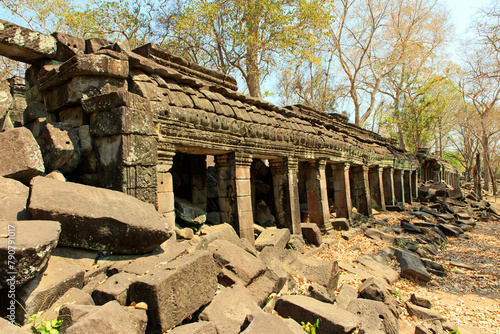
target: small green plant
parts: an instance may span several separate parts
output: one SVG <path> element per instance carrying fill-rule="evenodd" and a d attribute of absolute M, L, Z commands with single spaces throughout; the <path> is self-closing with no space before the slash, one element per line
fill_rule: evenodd
<path fill-rule="evenodd" d="M 302 322 L 301 323 L 302 326 L 306 333 L 307 332 L 309 334 L 316 334 L 316 333 L 319 328 L 319 319 L 317 319 L 315 324 L 313 325 L 309 322 L 306 323 Z"/>
<path fill-rule="evenodd" d="M 398 243 L 397 246 L 398 247 L 403 249 L 407 249 L 407 245 L 402 241 Z"/>
<path fill-rule="evenodd" d="M 395 297 L 402 298 L 402 295 L 400 291 L 396 290 L 392 290 L 392 292 Z"/>
<path fill-rule="evenodd" d="M 34 333 L 39 334 L 59 334 L 59 332 L 58 328 L 62 325 L 63 321 L 55 319 L 51 321 L 49 320 L 43 319 L 39 319 L 42 313 L 42 312 L 31 315 L 28 320 L 28 323 L 33 323 L 33 325 Z"/>
<path fill-rule="evenodd" d="M 448 333 L 449 334 L 461 334 L 460 331 L 456 330 L 453 330 Z"/>
<path fill-rule="evenodd" d="M 448 242 L 446 241 L 442 243 L 440 247 L 440 250 L 443 251 L 447 245 Z"/>

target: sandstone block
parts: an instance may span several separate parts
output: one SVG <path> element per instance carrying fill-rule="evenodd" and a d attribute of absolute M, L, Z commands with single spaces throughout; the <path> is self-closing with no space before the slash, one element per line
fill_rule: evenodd
<path fill-rule="evenodd" d="M 275 309 L 282 317 L 289 317 L 300 323 L 302 322 L 314 324 L 319 318 L 319 328 L 316 334 L 339 333 L 350 333 L 356 329 L 361 323 L 361 318 L 357 315 L 347 311 L 335 305 L 321 302 L 311 297 L 295 295 L 282 296 L 277 302 Z"/>
<path fill-rule="evenodd" d="M 194 323 L 176 327 L 168 333 L 171 334 L 217 334 L 217 331 L 215 326 L 212 322 L 206 321 L 202 321 Z"/>
<path fill-rule="evenodd" d="M 324 261 L 313 259 L 299 253 L 296 260 L 291 263 L 287 266 L 284 267 L 289 270 L 293 274 L 301 278 L 316 282 L 325 286 L 330 293 L 333 293 L 336 289 L 338 284 L 340 272 L 337 261 Z"/>
<path fill-rule="evenodd" d="M 0 176 L 12 178 L 27 184 L 34 177 L 41 174 L 45 171 L 41 151 L 31 132 L 25 128 L 16 128 L 2 133 L 0 133 Z"/>
<path fill-rule="evenodd" d="M 0 317 L 0 331 L 1 333 L 18 334 L 29 334 L 33 332 L 29 331 L 17 326 L 5 319 Z"/>
<path fill-rule="evenodd" d="M 428 282 L 432 279 L 422 263 L 419 257 L 410 252 L 398 249 L 395 249 L 395 254 L 398 261 L 401 267 L 401 277 L 418 280 L 425 282 Z"/>
<path fill-rule="evenodd" d="M 384 278 L 389 284 L 392 284 L 399 279 L 399 274 L 388 265 L 383 263 L 379 262 L 372 257 L 367 255 L 365 255 L 355 260 L 355 262 L 359 263 L 368 268 L 371 273 L 376 276 Z"/>
<path fill-rule="evenodd" d="M 363 281 L 363 283 L 358 287 L 358 291 L 360 298 L 378 301 L 383 302 L 387 307 L 391 311 L 395 318 L 399 318 L 399 308 L 398 303 L 392 294 L 389 289 L 390 287 L 384 279 L 380 278 L 371 277 Z"/>
<path fill-rule="evenodd" d="M 47 125 L 37 140 L 40 146 L 44 160 L 45 168 L 49 171 L 58 170 L 64 173 L 73 171 L 79 164 L 81 156 L 78 133 L 78 129 L 74 128 L 72 125 L 63 123 L 53 123 Z"/>
<path fill-rule="evenodd" d="M 92 113 L 111 110 L 116 108 L 125 107 L 147 113 L 151 113 L 151 109 L 149 101 L 141 96 L 127 91 L 118 91 L 105 94 L 82 99 L 82 104 L 84 111 L 88 113 Z"/>
<path fill-rule="evenodd" d="M 145 302 L 148 306 L 148 332 L 161 332 L 179 324 L 187 317 L 204 305 L 208 304 L 214 298 L 217 287 L 217 273 L 215 264 L 209 252 L 204 251 L 192 253 L 172 262 L 162 270 L 147 274 L 139 278 L 129 287 L 129 297 L 131 302 Z"/>
<path fill-rule="evenodd" d="M 444 320 L 444 317 L 438 312 L 437 311 L 422 307 L 415 305 L 409 301 L 407 302 L 406 303 L 406 307 L 410 315 L 410 316 L 414 316 L 418 319 L 425 320 Z"/>
<path fill-rule="evenodd" d="M 322 237 L 321 232 L 319 228 L 316 224 L 310 223 L 302 223 L 301 226 L 303 236 L 306 241 L 319 247 L 322 243 Z"/>
<path fill-rule="evenodd" d="M 97 287 L 92 293 L 92 298 L 97 305 L 103 305 L 111 301 L 116 300 L 119 304 L 124 306 L 127 305 L 127 301 L 129 286 L 134 282 L 138 275 L 126 273 L 119 273 L 110 277 L 102 284 Z"/>
<path fill-rule="evenodd" d="M 94 302 L 89 294 L 77 288 L 70 288 L 69 290 L 54 303 L 53 303 L 51 307 L 45 311 L 43 315 L 44 319 L 50 320 L 57 319 L 59 311 L 62 305 L 66 304 L 87 305 L 93 306 Z"/>
<path fill-rule="evenodd" d="M 59 221 L 61 225 L 61 233 L 59 245 L 98 250 L 106 250 L 120 253 L 133 254 L 150 252 L 167 240 L 172 232 L 165 229 L 165 222 L 152 204 L 142 202 L 137 199 L 120 192 L 87 186 L 79 184 L 38 177 L 31 182 L 31 196 L 28 208 L 28 213 L 31 219 L 47 219 Z"/>
<path fill-rule="evenodd" d="M 350 302 L 358 297 L 358 293 L 356 291 L 352 286 L 347 284 L 343 284 L 340 288 L 338 295 L 336 296 L 335 303 L 337 305 L 343 309 L 347 309 L 348 306 Z"/>
<path fill-rule="evenodd" d="M 287 229 L 279 229 L 267 228 L 258 237 L 255 242 L 255 246 L 257 251 L 261 251 L 264 247 L 269 246 L 280 248 L 285 248 L 288 243 L 290 239 L 290 231 Z"/>
<path fill-rule="evenodd" d="M 77 54 L 85 54 L 85 42 L 83 39 L 63 33 L 56 32 L 51 35 L 57 40 L 57 51 L 55 57 L 55 59 L 62 62 L 66 61 L 72 57 Z"/>
<path fill-rule="evenodd" d="M 57 245 L 59 235 L 61 228 L 59 223 L 55 221 L 0 221 L 0 234 L 5 237 L 0 237 L 0 255 L 3 260 L 0 264 L 0 288 L 4 288 L 8 285 L 14 284 L 18 286 L 24 284 L 38 275 L 43 270 L 49 259 L 52 251 Z M 13 272 L 17 273 L 16 275 L 8 274 Z"/>
<path fill-rule="evenodd" d="M 399 324 L 398 319 L 383 302 L 359 298 L 354 300 L 349 303 L 347 310 L 348 311 L 361 316 L 361 325 L 364 331 L 368 332 L 394 334 L 399 334 Z"/>
<path fill-rule="evenodd" d="M 107 111 L 102 111 L 91 116 L 90 129 L 92 134 L 98 136 L 102 136 L 122 134 L 133 134 L 152 135 L 154 131 L 153 117 L 151 113 L 146 112 L 125 107 L 120 107 Z"/>
<path fill-rule="evenodd" d="M 29 188 L 20 182 L 13 179 L 5 178 L 0 176 L 0 221 L 6 221 L 27 220 L 27 212 L 26 208 L 29 195 Z"/>
<path fill-rule="evenodd" d="M 244 330 L 239 333 L 244 334 L 259 334 L 267 332 L 271 327 L 274 334 L 293 334 L 288 325 L 280 318 L 270 314 L 263 312 L 264 313 L 259 313 L 248 315 L 243 326 Z"/>
<path fill-rule="evenodd" d="M 34 63 L 36 60 L 46 58 L 55 58 L 57 47 L 56 39 L 54 37 L 30 30 L 31 29 L 24 28 L 3 20 L 0 20 L 0 53 L 8 58 L 27 63 Z"/>

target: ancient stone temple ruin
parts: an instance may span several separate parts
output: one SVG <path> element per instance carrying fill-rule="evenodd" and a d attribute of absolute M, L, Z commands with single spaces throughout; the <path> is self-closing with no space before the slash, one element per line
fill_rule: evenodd
<path fill-rule="evenodd" d="M 350 220 L 354 206 L 362 214 L 370 216 L 373 209 L 384 210 L 389 206 L 410 203 L 417 195 L 418 172 L 424 180 L 445 180 L 452 185 L 457 185 L 456 171 L 425 156 L 420 162 L 416 156 L 397 148 L 395 142 L 349 123 L 346 116 L 321 112 L 299 105 L 282 108 L 263 100 L 250 97 L 238 92 L 236 80 L 228 75 L 205 68 L 169 53 L 154 44 L 147 44 L 131 51 L 120 45 L 96 38 L 83 39 L 59 33 L 48 36 L 0 20 L 0 54 L 30 65 L 25 74 L 25 108 L 12 124 L 22 125 L 31 130 L 41 147 L 47 172 L 58 169 L 70 180 L 90 185 L 119 190 L 156 205 L 159 212 L 175 221 L 174 197 L 185 199 L 209 212 L 220 213 L 220 221 L 232 224 L 241 236 L 253 242 L 254 215 L 263 207 L 267 207 L 275 218 L 278 227 L 287 228 L 293 233 L 301 233 L 300 223 L 306 220 L 317 225 L 324 231 L 332 230 L 331 213 Z"/>

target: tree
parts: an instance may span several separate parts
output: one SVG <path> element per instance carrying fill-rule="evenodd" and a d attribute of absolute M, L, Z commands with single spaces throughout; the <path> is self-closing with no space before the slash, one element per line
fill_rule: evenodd
<path fill-rule="evenodd" d="M 165 42 L 181 51 L 183 55 L 199 63 L 213 66 L 225 73 L 237 71 L 245 81 L 250 95 L 256 97 L 262 97 L 260 86 L 263 80 L 286 54 L 299 54 L 306 50 L 304 46 L 316 43 L 314 32 L 324 22 L 328 22 L 328 2 L 324 3 L 320 0 L 282 0 L 278 1 L 258 0 L 194 0 L 187 3 L 182 9 L 173 26 L 172 36 Z"/>

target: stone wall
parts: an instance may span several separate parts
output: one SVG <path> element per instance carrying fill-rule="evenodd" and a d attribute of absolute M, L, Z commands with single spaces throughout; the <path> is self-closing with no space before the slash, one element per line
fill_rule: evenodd
<path fill-rule="evenodd" d="M 241 235 L 252 241 L 256 198 L 265 198 L 278 226 L 289 228 L 292 233 L 300 233 L 301 218 L 316 224 L 325 231 L 332 229 L 331 216 L 351 218 L 353 205 L 362 213 L 370 216 L 373 208 L 383 210 L 390 205 L 410 203 L 416 195 L 417 171 L 421 165 L 415 156 L 396 148 L 395 142 L 349 123 L 345 115 L 325 113 L 300 105 L 283 108 L 237 92 L 237 80 L 220 72 L 210 70 L 168 53 L 154 44 L 148 44 L 131 51 L 118 44 L 95 38 L 85 40 L 57 32 L 49 36 L 36 33 L 37 39 L 15 39 L 11 36 L 34 36 L 35 32 L 0 20 L 0 54 L 30 64 L 25 77 L 26 108 L 20 122 L 31 130 L 41 147 L 47 172 L 60 169 L 70 180 L 101 187 L 123 191 L 144 201 L 154 203 L 165 216 L 175 219 L 175 197 L 182 193 L 184 198 L 207 208 L 207 156 L 214 156 L 217 182 L 214 210 L 219 210 L 222 221 L 231 223 Z M 267 178 L 256 172 L 256 165 L 270 170 Z M 182 167 L 177 157 L 185 157 Z"/>

